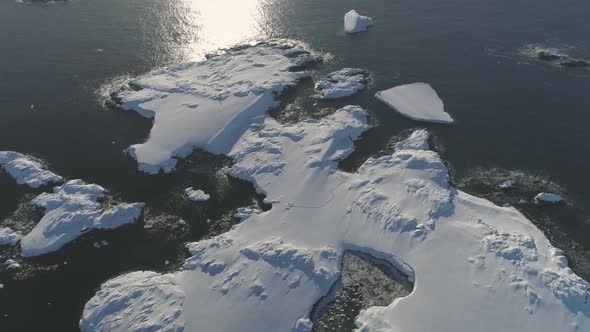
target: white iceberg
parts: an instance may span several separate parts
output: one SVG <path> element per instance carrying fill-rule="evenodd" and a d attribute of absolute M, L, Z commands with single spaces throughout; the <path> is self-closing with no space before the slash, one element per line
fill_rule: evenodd
<path fill-rule="evenodd" d="M 547 203 L 557 203 L 562 201 L 562 197 L 556 194 L 542 192 L 542 193 L 537 194 L 534 199 L 535 202 L 538 203 L 542 202 Z"/>
<path fill-rule="evenodd" d="M 18 184 L 25 184 L 32 188 L 38 188 L 45 185 L 58 182 L 62 182 L 63 178 L 45 169 L 42 163 L 28 156 L 12 151 L 0 151 L 0 167 L 2 168 L 15 179 Z"/>
<path fill-rule="evenodd" d="M 367 71 L 360 68 L 344 68 L 344 69 L 327 74 L 327 78 L 319 82 L 315 86 L 315 88 L 319 93 L 318 99 L 337 99 L 353 95 L 361 91 L 366 87 L 367 79 Z"/>
<path fill-rule="evenodd" d="M 373 25 L 373 19 L 367 16 L 363 16 L 358 14 L 355 10 L 351 10 L 345 14 L 344 19 L 344 28 L 346 33 L 356 33 L 360 32 L 365 31 L 368 27 Z"/>
<path fill-rule="evenodd" d="M 454 123 L 453 119 L 444 109 L 444 104 L 435 91 L 431 86 L 425 83 L 413 83 L 394 87 L 387 90 L 377 92 L 375 97 L 401 114 L 411 119 L 421 121 L 439 123 Z"/>
<path fill-rule="evenodd" d="M 0 245 L 12 245 L 17 243 L 22 238 L 22 234 L 19 232 L 14 231 L 11 229 L 7 227 L 3 227 L 1 228 L 0 229 Z"/>
<path fill-rule="evenodd" d="M 37 225 L 25 236 L 21 240 L 21 255 L 25 257 L 41 255 L 57 250 L 87 231 L 94 229 L 112 229 L 138 220 L 143 210 L 144 204 L 140 203 L 129 204 L 125 203 L 104 207 L 102 203 L 106 190 L 95 184 L 87 184 L 81 180 L 71 180 L 59 187 L 55 187 L 53 193 L 43 193 L 32 200 L 32 204 L 44 210 L 44 215 Z"/>
<path fill-rule="evenodd" d="M 242 48 L 211 57 L 205 61 L 183 64 L 151 73 L 133 82 L 134 87 L 141 87 L 139 91 L 125 91 L 118 95 L 124 108 L 133 110 L 146 117 L 153 118 L 154 123 L 147 141 L 129 148 L 130 155 L 138 161 L 140 170 L 150 173 L 156 173 L 161 170 L 168 172 L 174 169 L 178 157 L 186 157 L 196 148 L 203 149 L 216 154 L 227 154 L 239 138 L 251 125 L 252 119 L 263 114 L 278 103 L 274 98 L 286 88 L 293 85 L 300 80 L 310 76 L 309 72 L 293 70 L 297 67 L 319 59 L 300 48 L 287 48 L 272 44 L 263 44 L 255 47 Z"/>
<path fill-rule="evenodd" d="M 196 190 L 191 187 L 187 188 L 186 188 L 184 192 L 187 198 L 192 201 L 195 202 L 202 202 L 207 201 L 210 199 L 210 195 L 205 193 L 204 191 L 200 189 Z"/>
<path fill-rule="evenodd" d="M 428 150 L 429 146 L 428 142 L 430 135 L 428 131 L 423 129 L 418 130 L 414 130 L 409 137 L 395 144 L 395 150 Z"/>
<path fill-rule="evenodd" d="M 309 315 L 315 303 L 328 292 L 339 276 L 341 258 L 346 250 L 353 249 L 387 260 L 416 281 L 411 295 L 383 307 L 373 307 L 362 311 L 356 322 L 361 331 L 504 331 L 590 331 L 590 306 L 584 303 L 589 285 L 569 268 L 562 252 L 553 248 L 542 232 L 514 208 L 501 207 L 449 187 L 447 170 L 437 153 L 426 150 L 428 134 L 420 133 L 412 136 L 413 142 L 402 142 L 393 154 L 367 160 L 354 174 L 339 170 L 336 162 L 353 152 L 353 143 L 368 127 L 366 113 L 358 106 L 348 106 L 320 120 L 310 119 L 293 125 L 281 124 L 267 116 L 253 120 L 227 154 L 236 162 L 228 171 L 234 176 L 250 181 L 274 203 L 269 211 L 253 215 L 223 235 L 186 245 L 192 256 L 186 260 L 183 271 L 160 275 L 152 272 L 134 272 L 111 280 L 86 304 L 80 324 L 82 331 L 309 331 Z"/>

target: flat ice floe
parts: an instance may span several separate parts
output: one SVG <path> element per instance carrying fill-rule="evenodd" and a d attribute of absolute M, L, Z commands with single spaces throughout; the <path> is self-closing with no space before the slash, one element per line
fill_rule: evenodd
<path fill-rule="evenodd" d="M 371 17 L 365 16 L 358 14 L 355 10 L 351 10 L 345 14 L 344 19 L 344 26 L 345 32 L 350 34 L 352 33 L 356 33 L 364 31 L 369 27 L 373 25 L 373 20 Z"/>
<path fill-rule="evenodd" d="M 590 305 L 584 303 L 589 285 L 570 269 L 562 252 L 552 247 L 541 231 L 514 208 L 497 206 L 449 187 L 447 170 L 436 152 L 427 150 L 428 133 L 422 131 L 399 143 L 393 154 L 367 160 L 355 173 L 340 172 L 336 162 L 353 152 L 353 141 L 368 129 L 366 112 L 358 106 L 347 106 L 320 120 L 310 119 L 293 125 L 281 124 L 267 116 L 250 118 L 248 126 L 227 153 L 236 163 L 228 170 L 233 176 L 251 181 L 273 204 L 271 210 L 251 216 L 225 234 L 186 245 L 192 256 L 185 261 L 184 270 L 174 273 L 134 272 L 111 280 L 86 304 L 80 324 L 83 331 L 309 331 L 312 306 L 325 294 L 339 277 L 342 257 L 346 250 L 357 250 L 388 261 L 416 281 L 412 294 L 383 307 L 373 307 L 362 311 L 356 322 L 362 331 L 585 331 L 590 329 Z"/>
<path fill-rule="evenodd" d="M 2 227 L 4 228 L 0 228 L 0 245 L 12 245 L 17 243 L 22 238 L 22 234 L 7 227 Z"/>
<path fill-rule="evenodd" d="M 359 92 L 365 88 L 367 83 L 367 71 L 360 68 L 344 68 L 344 69 L 330 73 L 326 78 L 315 85 L 315 89 L 319 92 L 318 98 L 323 99 L 337 99 L 353 95 Z"/>
<path fill-rule="evenodd" d="M 187 198 L 192 201 L 195 202 L 202 202 L 207 201 L 210 199 L 210 195 L 205 193 L 204 191 L 200 189 L 196 190 L 191 187 L 187 188 L 186 188 L 184 192 Z"/>
<path fill-rule="evenodd" d="M 0 167 L 16 180 L 17 184 L 25 184 L 32 188 L 38 188 L 49 184 L 63 181 L 63 178 L 45 169 L 41 162 L 23 154 L 11 151 L 0 151 Z"/>
<path fill-rule="evenodd" d="M 543 202 L 548 203 L 557 203 L 562 201 L 562 200 L 561 196 L 555 194 L 542 192 L 535 196 L 534 201 L 537 203 Z"/>
<path fill-rule="evenodd" d="M 387 90 L 377 92 L 375 97 L 401 114 L 411 119 L 420 121 L 440 123 L 453 123 L 453 119 L 444 109 L 444 104 L 435 91 L 431 86 L 425 83 L 413 83 L 394 87 Z"/>
<path fill-rule="evenodd" d="M 211 57 L 205 61 L 183 64 L 151 73 L 131 83 L 141 91 L 126 91 L 118 95 L 123 108 L 133 110 L 146 117 L 153 118 L 153 126 L 147 141 L 129 148 L 129 154 L 137 160 L 140 170 L 150 173 L 156 173 L 161 170 L 168 172 L 174 169 L 178 158 L 186 157 L 196 148 L 203 149 L 216 154 L 227 154 L 239 138 L 250 126 L 252 118 L 261 115 L 279 103 L 274 98 L 285 89 L 310 76 L 309 72 L 294 69 L 309 62 L 318 61 L 317 57 L 299 48 L 288 48 L 268 43 L 253 47 L 241 48 Z"/>
<path fill-rule="evenodd" d="M 105 207 L 102 202 L 106 193 L 105 189 L 95 184 L 87 184 L 81 180 L 71 180 L 59 187 L 55 187 L 53 193 L 42 193 L 31 201 L 33 205 L 44 210 L 44 215 L 37 225 L 25 236 L 21 240 L 21 255 L 26 257 L 45 254 L 57 250 L 86 232 L 93 229 L 113 229 L 128 223 L 132 223 L 138 220 L 143 210 L 144 204 L 140 203 L 111 205 Z"/>

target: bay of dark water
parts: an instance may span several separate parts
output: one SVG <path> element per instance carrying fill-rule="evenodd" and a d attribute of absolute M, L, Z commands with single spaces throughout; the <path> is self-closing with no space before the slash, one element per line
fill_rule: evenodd
<path fill-rule="evenodd" d="M 476 2 L 465 0 L 434 1 L 270 0 L 117 0 L 20 3 L 12 0 L 0 0 L 0 150 L 12 150 L 33 155 L 47 161 L 51 170 L 70 179 L 77 178 L 102 185 L 122 200 L 147 202 L 146 221 L 160 226 L 149 229 L 137 224 L 109 232 L 93 232 L 56 253 L 32 260 L 19 259 L 25 267 L 18 273 L 0 270 L 0 331 L 75 331 L 84 304 L 104 281 L 125 272 L 141 269 L 163 271 L 177 269 L 185 254 L 182 243 L 221 232 L 232 224 L 228 215 L 234 209 L 260 199 L 250 184 L 229 178 L 217 171 L 228 162 L 201 156 L 174 174 L 149 176 L 136 171 L 136 165 L 122 150 L 147 138 L 151 122 L 131 112 L 116 111 L 104 106 L 105 96 L 130 78 L 167 65 L 201 58 L 208 51 L 232 45 L 246 38 L 285 38 L 303 41 L 314 49 L 334 56 L 316 68 L 319 75 L 344 66 L 362 67 L 371 71 L 372 85 L 358 96 L 328 105 L 359 104 L 368 110 L 377 125 L 357 143 L 358 149 L 342 166 L 351 170 L 369 156 L 383 150 L 391 139 L 412 128 L 427 127 L 433 132 L 435 146 L 452 169 L 454 183 L 464 190 L 500 203 L 514 204 L 542 228 L 555 244 L 567 250 L 574 269 L 588 280 L 590 276 L 590 192 L 590 129 L 590 69 L 558 67 L 526 56 L 530 45 L 557 49 L 577 58 L 590 58 L 589 1 L 574 0 L 557 3 L 549 0 Z M 457 123 L 451 126 L 421 124 L 405 119 L 373 98 L 375 91 L 417 81 L 430 82 Z M 35 223 L 26 212 L 26 203 L 36 192 L 17 186 L 6 174 L 0 174 L 0 222 Z M 343 33 L 342 15 L 352 8 L 375 19 L 375 26 L 362 34 L 348 36 Z M 567 203 L 552 208 L 528 204 L 536 192 L 547 188 L 564 195 Z M 189 185 L 212 193 L 212 201 L 201 205 L 187 204 L 180 192 Z M 497 180 L 518 176 L 523 184 L 508 195 L 496 189 Z M 180 217 L 189 224 L 188 231 L 168 226 Z M 14 249 L 0 248 L 0 258 L 14 257 Z M 110 246 L 96 250 L 92 242 L 107 239 Z"/>

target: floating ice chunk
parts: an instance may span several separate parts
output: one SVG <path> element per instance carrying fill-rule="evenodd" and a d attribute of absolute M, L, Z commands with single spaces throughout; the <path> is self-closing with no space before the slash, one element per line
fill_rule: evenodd
<path fill-rule="evenodd" d="M 16 152 L 8 151 L 0 151 L 0 167 L 4 168 L 5 171 L 14 178 L 18 184 L 25 184 L 33 188 L 37 188 L 49 184 L 63 181 L 63 178 L 45 169 L 43 165 L 38 161 L 28 156 Z"/>
<path fill-rule="evenodd" d="M 139 219 L 144 207 L 144 203 L 123 203 L 105 208 L 100 204 L 105 195 L 106 189 L 94 184 L 87 184 L 81 180 L 71 180 L 61 186 L 54 188 L 54 193 L 43 193 L 32 200 L 32 204 L 45 210 L 45 214 L 32 231 L 22 238 L 21 243 L 22 257 L 35 256 L 45 254 L 57 250 L 82 234 L 92 229 L 112 229 L 128 223 L 133 223 Z"/>
<path fill-rule="evenodd" d="M 366 87 L 367 79 L 367 75 L 366 70 L 358 68 L 345 68 L 328 74 L 326 79 L 319 82 L 315 85 L 315 89 L 319 92 L 319 99 L 337 99 L 353 95 L 361 91 Z"/>
<path fill-rule="evenodd" d="M 11 259 L 7 259 L 4 264 L 4 267 L 8 270 L 12 270 L 21 268 L 21 265 L 17 262 Z"/>
<path fill-rule="evenodd" d="M 0 228 L 0 245 L 11 245 L 17 243 L 22 238 L 22 234 L 11 229 L 7 227 L 2 227 L 4 228 Z"/>
<path fill-rule="evenodd" d="M 277 104 L 275 97 L 287 87 L 295 85 L 299 80 L 310 77 L 310 72 L 294 71 L 297 67 L 317 61 L 317 57 L 304 50 L 269 44 L 264 44 L 252 47 L 240 48 L 209 58 L 205 61 L 178 65 L 151 73 L 134 81 L 133 85 L 138 89 L 123 92 L 118 95 L 123 108 L 133 110 L 144 116 L 154 119 L 154 123 L 147 141 L 133 146 L 128 149 L 129 154 L 138 161 L 139 170 L 154 174 L 160 171 L 169 172 L 173 170 L 178 158 L 185 158 L 196 148 L 203 149 L 216 154 L 226 154 L 248 128 L 254 118 L 258 117 Z"/>
<path fill-rule="evenodd" d="M 506 180 L 498 185 L 499 188 L 504 189 L 509 189 L 514 187 L 514 181 L 512 180 Z"/>
<path fill-rule="evenodd" d="M 192 201 L 195 202 L 202 202 L 207 201 L 210 199 L 210 195 L 205 193 L 204 191 L 200 189 L 196 190 L 191 187 L 187 188 L 186 188 L 184 192 L 187 198 Z"/>
<path fill-rule="evenodd" d="M 535 196 L 534 200 L 537 204 L 542 202 L 547 203 L 557 203 L 561 201 L 562 201 L 562 197 L 558 195 L 550 193 L 546 193 L 542 192 Z"/>
<path fill-rule="evenodd" d="M 377 92 L 375 97 L 401 114 L 411 119 L 420 121 L 440 123 L 453 123 L 453 119 L 444 109 L 444 104 L 435 91 L 431 86 L 425 83 L 413 83 L 394 87 L 387 90 Z"/>
<path fill-rule="evenodd" d="M 365 31 L 368 27 L 373 25 L 373 19 L 367 16 L 363 16 L 358 14 L 355 10 L 351 10 L 345 14 L 344 19 L 344 28 L 346 33 L 356 33 L 360 32 Z"/>

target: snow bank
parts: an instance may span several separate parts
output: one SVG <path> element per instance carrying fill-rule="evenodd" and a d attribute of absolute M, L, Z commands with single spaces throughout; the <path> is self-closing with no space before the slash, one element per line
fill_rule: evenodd
<path fill-rule="evenodd" d="M 561 196 L 554 194 L 550 193 L 546 193 L 542 192 L 535 196 L 534 201 L 537 203 L 545 202 L 546 203 L 559 203 L 557 202 L 563 201 L 562 200 Z"/>
<path fill-rule="evenodd" d="M 292 125 L 283 125 L 268 117 L 254 121 L 228 154 L 236 161 L 229 173 L 251 181 L 274 202 L 270 211 L 254 215 L 225 234 L 187 245 L 192 256 L 186 260 L 183 271 L 159 276 L 168 280 L 161 287 L 152 281 L 151 273 L 125 275 L 105 284 L 86 306 L 81 322 L 82 330 L 104 331 L 119 327 L 131 331 L 139 331 L 138 317 L 156 327 L 167 326 L 158 317 L 170 317 L 170 306 L 154 307 L 154 303 L 168 300 L 167 292 L 183 298 L 181 307 L 176 300 L 172 308 L 179 317 L 172 326 L 185 331 L 298 331 L 310 329 L 309 314 L 314 303 L 327 292 L 338 277 L 342 254 L 349 249 L 358 250 L 389 261 L 415 278 L 415 289 L 409 296 L 384 307 L 372 307 L 362 312 L 356 321 L 363 331 L 582 331 L 590 328 L 590 306 L 584 304 L 588 284 L 569 269 L 562 253 L 552 247 L 541 231 L 515 209 L 499 207 L 448 186 L 448 173 L 437 153 L 427 150 L 427 133 L 420 130 L 401 143 L 393 154 L 368 160 L 353 174 L 339 171 L 335 162 L 353 152 L 353 143 L 368 127 L 365 112 L 357 106 L 348 106 L 320 120 L 308 120 Z"/>
<path fill-rule="evenodd" d="M 16 152 L 8 151 L 0 151 L 0 167 L 2 168 L 15 179 L 18 184 L 25 184 L 33 188 L 37 188 L 51 183 L 62 182 L 63 178 L 45 169 L 43 165 L 38 161 L 28 156 Z"/>
<path fill-rule="evenodd" d="M 187 188 L 186 188 L 184 192 L 187 198 L 192 201 L 195 202 L 202 202 L 207 201 L 210 199 L 210 195 L 205 193 L 203 190 L 195 190 L 191 187 Z"/>
<path fill-rule="evenodd" d="M 344 19 L 344 28 L 346 33 L 356 33 L 360 32 L 365 31 L 368 27 L 373 25 L 373 19 L 369 17 L 360 15 L 354 10 L 351 10 L 345 14 Z"/>
<path fill-rule="evenodd" d="M 133 110 L 146 117 L 153 118 L 154 123 L 147 141 L 129 148 L 130 155 L 138 161 L 139 169 L 148 173 L 169 172 L 174 169 L 177 157 L 187 157 L 196 147 L 218 154 L 227 154 L 236 141 L 249 126 L 252 118 L 259 116 L 277 104 L 275 96 L 302 79 L 310 76 L 309 72 L 293 71 L 295 67 L 318 60 L 318 58 L 299 48 L 291 48 L 270 44 L 263 44 L 258 46 L 239 49 L 211 57 L 205 61 L 183 64 L 149 74 L 133 82 L 134 86 L 141 87 L 139 91 L 125 91 L 118 95 L 124 108 Z"/>
<path fill-rule="evenodd" d="M 453 123 L 453 119 L 444 109 L 444 105 L 442 101 L 431 86 L 425 83 L 413 83 L 396 87 L 386 90 L 377 92 L 375 97 L 401 114 L 411 119 L 420 121 L 440 123 Z"/>
<path fill-rule="evenodd" d="M 0 245 L 11 245 L 17 243 L 22 238 L 22 234 L 11 229 L 7 227 L 2 227 L 4 228 L 0 228 Z"/>
<path fill-rule="evenodd" d="M 319 82 L 315 85 L 315 89 L 319 92 L 319 99 L 337 99 L 353 95 L 361 91 L 366 87 L 367 79 L 367 74 L 366 70 L 358 68 L 345 68 L 328 74 L 326 79 Z"/>
<path fill-rule="evenodd" d="M 103 207 L 102 201 L 105 197 L 106 190 L 95 184 L 87 184 L 81 180 L 71 180 L 59 187 L 55 187 L 53 193 L 43 193 L 32 200 L 32 204 L 45 210 L 44 215 L 32 231 L 21 239 L 21 255 L 25 257 L 41 255 L 57 250 L 87 231 L 94 229 L 114 229 L 124 224 L 136 222 L 141 215 L 144 206 L 143 202 L 130 204 L 125 203 Z"/>

